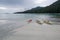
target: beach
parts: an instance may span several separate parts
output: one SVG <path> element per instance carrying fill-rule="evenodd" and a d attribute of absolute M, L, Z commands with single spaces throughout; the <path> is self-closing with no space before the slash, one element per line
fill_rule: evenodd
<path fill-rule="evenodd" d="M 54 18 L 53 16 L 53 19 L 51 15 L 43 14 L 0 14 L 0 40 L 60 40 L 60 22 L 57 20 L 60 20 L 60 18 Z M 48 23 L 48 24 L 45 22 L 49 20 L 49 22 L 50 20 L 52 24 Z M 40 23 L 40 22 L 44 22 L 45 23 Z M 45 19 L 46 21 L 44 21 Z"/>
<path fill-rule="evenodd" d="M 19 27 L 15 29 L 15 28 L 14 29 L 9 31 L 9 34 L 2 40 L 60 40 L 60 25 L 54 25 L 42 24 L 42 25 L 35 23 L 37 22 L 32 22 L 28 24 L 25 22 L 26 23 L 22 25 L 22 27 L 19 28 Z M 18 22 L 14 22 L 16 23 L 14 27 L 18 24 L 19 26 Z M 11 27 L 13 27 L 12 25 Z M 14 24 L 14 23 L 13 22 L 13 24 Z M 21 25 L 20 25 L 20 26 L 21 26 Z"/>

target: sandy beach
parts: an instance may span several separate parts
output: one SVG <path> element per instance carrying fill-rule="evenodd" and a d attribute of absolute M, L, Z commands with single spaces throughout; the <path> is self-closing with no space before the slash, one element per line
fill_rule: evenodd
<path fill-rule="evenodd" d="M 46 14 L 46 15 L 45 14 L 42 15 L 42 14 L 0 14 L 0 40 L 60 40 L 60 22 L 57 22 L 59 20 L 60 21 L 60 18 L 58 19 L 57 18 L 51 18 L 51 16 Z M 50 21 L 52 21 L 52 25 L 50 25 L 50 23 L 49 24 L 46 24 L 46 21 L 44 21 L 45 19 Z M 44 23 L 43 24 L 39 23 L 39 21 L 42 22 L 44 21 Z M 32 19 L 32 20 L 28 21 L 29 19 Z M 38 21 L 38 20 L 40 20 Z M 32 22 L 31 22 L 32 21 Z M 37 22 L 36 21 L 37 21 Z M 28 23 L 29 22 L 29 23 Z"/>
<path fill-rule="evenodd" d="M 60 40 L 60 25 L 52 25 L 44 24 L 40 25 L 35 22 L 32 22 L 32 23 L 24 25 L 20 28 L 17 28 L 9 32 L 10 34 L 3 39 L 4 40 Z M 19 24 L 17 23 L 17 21 L 15 25 Z"/>

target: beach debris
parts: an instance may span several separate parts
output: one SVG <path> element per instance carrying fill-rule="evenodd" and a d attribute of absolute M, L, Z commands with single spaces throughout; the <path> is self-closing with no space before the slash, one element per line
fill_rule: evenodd
<path fill-rule="evenodd" d="M 43 22 L 47 24 L 52 25 L 52 23 L 48 20 L 44 20 Z"/>
<path fill-rule="evenodd" d="M 42 21 L 36 20 L 36 23 L 40 24 L 44 24 L 40 22 Z"/>
<path fill-rule="evenodd" d="M 32 21 L 32 19 L 30 19 L 26 22 L 31 23 Z"/>

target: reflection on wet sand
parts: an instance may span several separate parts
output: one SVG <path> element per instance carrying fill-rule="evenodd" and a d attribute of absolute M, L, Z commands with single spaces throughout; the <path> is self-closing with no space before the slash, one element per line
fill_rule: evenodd
<path fill-rule="evenodd" d="M 8 20 L 0 20 L 0 24 L 4 24 L 8 22 Z"/>
<path fill-rule="evenodd" d="M 37 36 L 36 36 L 37 34 L 36 32 L 38 32 L 39 33 L 40 32 L 41 33 L 42 32 L 42 35 L 41 36 L 43 35 L 43 30 L 47 30 L 50 31 L 51 30 L 52 33 L 55 33 L 53 30 L 49 29 L 50 27 L 54 29 L 55 27 L 56 33 L 58 32 L 58 30 L 60 30 L 59 28 L 60 28 L 60 25 L 54 24 L 53 25 L 45 25 L 43 24 L 43 25 L 38 25 L 38 24 L 36 24 L 36 21 L 35 22 L 32 22 L 29 24 L 26 21 L 19 21 L 17 20 L 17 21 L 10 21 L 10 20 L 7 21 L 7 20 L 2 20 L 3 22 L 1 23 L 2 25 L 0 25 L 0 38 L 1 40 L 3 39 L 3 40 L 8 40 L 9 39 L 9 40 L 15 40 L 15 38 L 13 38 L 15 33 L 17 32 L 18 33 L 19 32 L 20 34 L 19 35 L 22 35 L 18 37 L 21 37 L 24 38 L 23 40 L 25 39 L 24 37 L 26 36 L 24 36 L 25 35 L 25 32 L 29 34 L 26 34 L 28 37 L 30 35 L 32 36 L 33 35 L 33 38 L 35 38 L 34 36 L 36 36 L 37 39 Z M 54 35 L 53 34 L 50 34 L 54 36 L 54 35 L 60 35 L 60 34 L 54 34 Z M 33 34 L 30 34 L 28 32 L 32 32 Z M 18 35 L 16 34 L 17 36 L 15 36 L 17 38 Z M 31 37 L 29 37 L 29 40 Z M 18 39 L 21 39 L 21 38 L 18 38 Z M 4 24 L 2 24 L 2 23 L 4 23 Z M 45 27 L 47 28 L 45 29 Z M 25 31 L 23 31 L 24 29 Z M 36 31 L 34 32 L 34 30 Z M 21 33 L 19 31 L 21 31 Z M 34 33 L 35 35 L 33 35 Z M 12 37 L 11 39 L 10 37 Z M 37 27 L 39 27 L 37 28 Z M 44 28 L 42 29 L 42 28 Z M 23 33 L 21 34 L 21 33 Z M 38 35 L 40 35 L 38 34 Z M 40 22 L 40 21 L 39 21 Z M 39 30 L 38 29 L 39 29 Z M 49 30 L 48 30 L 49 29 Z M 30 31 L 31 30 L 31 31 Z M 37 31 L 38 30 L 38 31 Z M 40 30 L 40 31 L 39 30 Z M 27 32 L 26 32 L 27 31 Z M 32 31 L 33 31 L 33 32 Z M 39 31 L 39 32 L 38 31 Z M 45 31 L 44 32 L 45 32 Z M 52 31 L 53 31 L 53 32 Z M 48 33 L 48 32 L 47 32 Z M 59 32 L 60 33 L 60 32 Z M 36 34 L 35 33 L 36 33 Z M 46 34 L 46 33 L 45 33 Z M 23 37 L 22 37 L 23 36 Z M 8 37 L 9 37 L 9 38 Z M 27 38 L 27 37 L 26 37 Z M 38 37 L 39 38 L 39 37 Z M 12 38 L 13 38 L 13 39 Z M 17 40 L 17 39 L 16 39 Z M 37 40 L 38 40 L 38 39 Z"/>
<path fill-rule="evenodd" d="M 8 33 L 6 32 L 8 35 L 6 37 L 4 37 L 4 40 L 60 40 L 60 25 L 47 25 L 48 24 L 38 25 L 36 22 L 31 22 L 30 24 L 27 24 L 26 21 L 24 22 L 25 24 L 22 25 L 22 27 L 18 27 L 18 25 L 21 26 L 21 25 L 18 24 L 19 22 L 17 21 L 14 27 L 18 27 L 18 28 L 12 30 L 12 29 Z M 10 26 L 13 27 L 13 26 Z M 14 24 L 14 23 L 13 23 Z M 11 24 L 12 25 L 12 24 Z M 18 24 L 18 25 L 17 25 Z"/>
<path fill-rule="evenodd" d="M 0 40 L 1 40 L 7 36 L 7 35 L 11 35 L 10 31 L 11 31 L 19 27 L 20 28 L 19 22 L 17 21 L 18 22 L 14 21 L 5 20 L 1 20 L 0 23 Z M 17 25 L 17 23 L 18 23 L 18 24 Z M 21 23 L 20 22 L 20 24 L 21 24 Z"/>

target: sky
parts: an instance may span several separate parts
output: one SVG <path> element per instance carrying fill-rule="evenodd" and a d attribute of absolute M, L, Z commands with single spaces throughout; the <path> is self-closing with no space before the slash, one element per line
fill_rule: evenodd
<path fill-rule="evenodd" d="M 38 6 L 45 7 L 52 4 L 53 3 L 57 1 L 58 0 L 0 0 L 0 13 L 11 13 L 24 11 Z"/>

